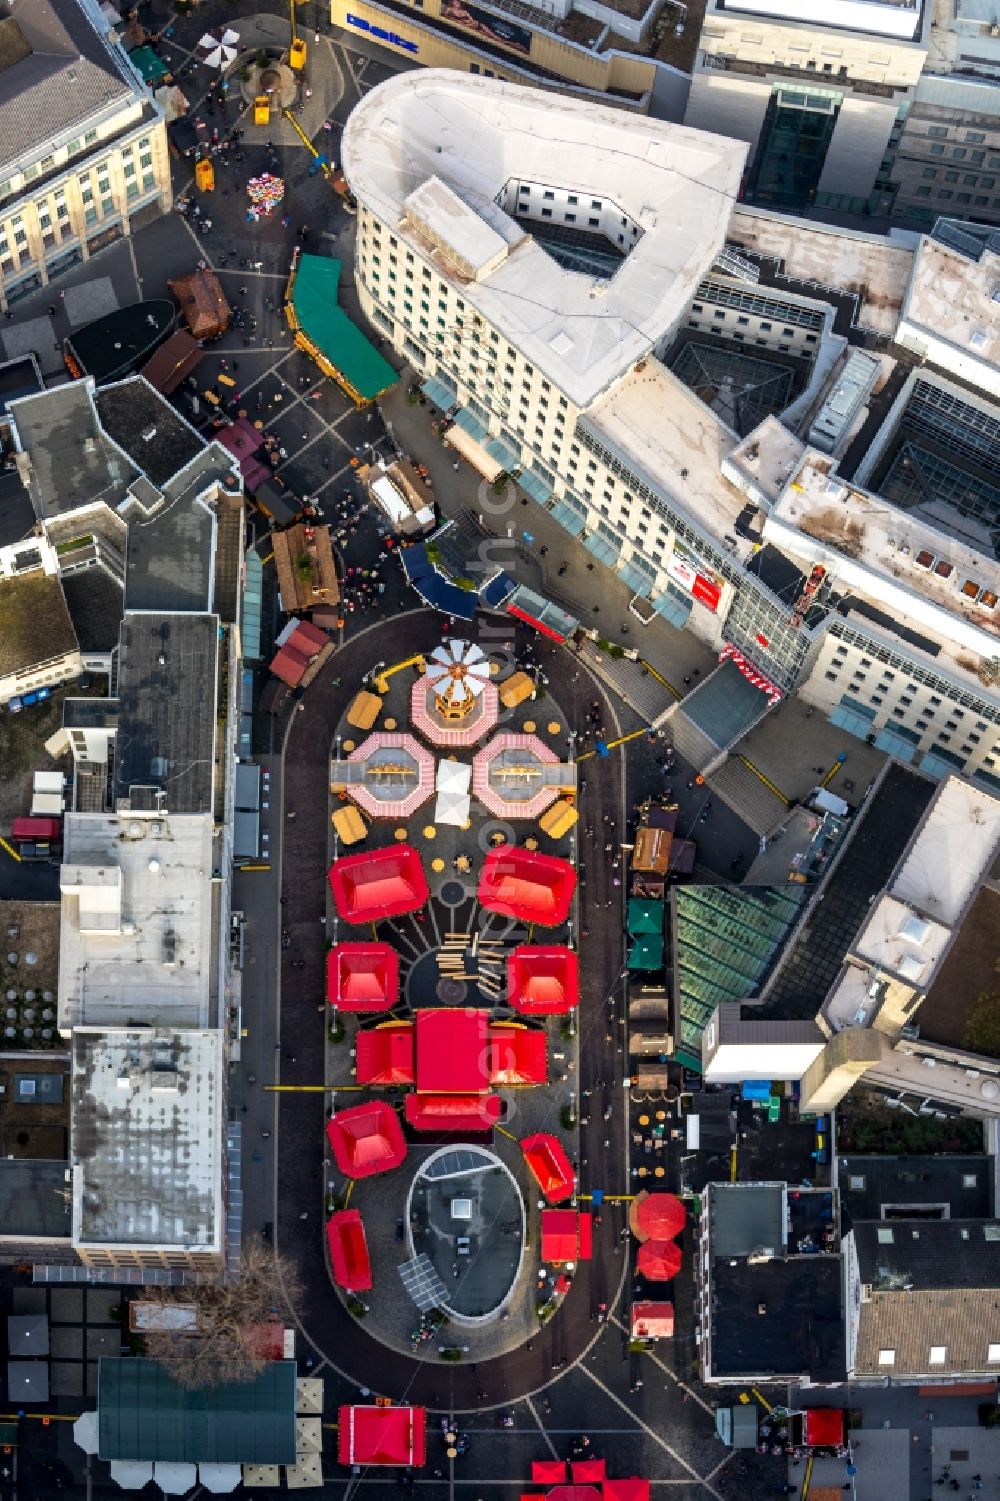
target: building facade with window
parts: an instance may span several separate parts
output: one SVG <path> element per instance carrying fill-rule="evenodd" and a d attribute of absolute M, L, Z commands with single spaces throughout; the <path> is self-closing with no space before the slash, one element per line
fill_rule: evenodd
<path fill-rule="evenodd" d="M 720 653 L 720 667 L 669 713 L 674 740 L 707 774 L 778 697 L 797 690 L 845 729 L 938 776 L 955 769 L 1000 788 L 1000 662 L 998 656 L 1000 477 L 994 392 L 1000 361 L 993 293 L 1000 263 L 990 232 L 945 226 L 916 247 L 735 206 L 745 148 L 733 141 L 660 122 L 630 120 L 580 100 L 544 101 L 510 84 L 430 73 L 403 75 L 372 91 L 347 123 L 342 158 L 359 206 L 356 273 L 363 310 L 423 378 L 426 394 L 450 418 L 453 445 L 489 475 L 502 468 L 670 625 L 690 628 Z M 858 345 L 878 352 L 872 395 L 857 403 L 847 364 Z M 847 392 L 852 406 L 821 450 L 807 442 L 814 423 Z"/>
<path fill-rule="evenodd" d="M 95 0 L 16 0 L 2 19 L 4 45 L 0 51 L 0 308 L 5 308 L 172 205 L 164 115 L 134 69 Z"/>

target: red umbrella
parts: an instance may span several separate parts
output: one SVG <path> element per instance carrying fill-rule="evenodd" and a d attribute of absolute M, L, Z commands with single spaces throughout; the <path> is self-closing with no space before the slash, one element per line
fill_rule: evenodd
<path fill-rule="evenodd" d="M 675 1195 L 666 1193 L 651 1193 L 636 1197 L 630 1213 L 630 1226 L 639 1240 L 671 1240 L 684 1229 L 687 1219 L 685 1206 Z"/>
<path fill-rule="evenodd" d="M 675 1241 L 651 1240 L 640 1246 L 637 1258 L 637 1268 L 640 1274 L 650 1280 L 667 1281 L 676 1277 L 682 1267 L 682 1251 Z"/>

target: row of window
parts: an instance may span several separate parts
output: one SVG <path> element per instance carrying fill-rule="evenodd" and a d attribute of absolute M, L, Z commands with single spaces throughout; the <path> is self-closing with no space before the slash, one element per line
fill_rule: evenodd
<path fill-rule="evenodd" d="M 817 331 L 822 329 L 825 314 L 818 309 L 805 307 L 756 291 L 741 290 L 723 282 L 705 281 L 699 287 L 696 295 L 712 306 L 726 308 L 753 315 L 784 325 L 792 325 Z M 692 310 L 697 313 L 703 312 L 703 305 L 695 303 Z M 784 327 L 785 336 L 792 336 L 792 327 Z"/>
<path fill-rule="evenodd" d="M 21 184 L 27 184 L 54 169 L 57 164 L 57 153 L 51 153 L 28 166 L 21 174 Z M 71 139 L 63 149 L 64 153 L 58 153 L 62 160 L 68 160 L 90 146 L 98 142 L 98 130 L 90 129 L 81 137 Z M 0 199 L 11 196 L 16 190 L 18 184 L 16 176 L 0 182 Z"/>
<path fill-rule="evenodd" d="M 914 683 L 931 689 L 931 704 L 934 708 L 945 699 L 973 712 L 981 720 L 994 724 L 1000 723 L 1000 709 L 926 668 L 903 657 L 898 653 L 880 645 L 851 627 L 838 622 L 831 625 L 831 636 L 856 648 L 863 653 L 858 664 L 867 670 L 876 661 L 885 664 Z M 951 711 L 953 717 L 958 711 L 953 707 Z"/>

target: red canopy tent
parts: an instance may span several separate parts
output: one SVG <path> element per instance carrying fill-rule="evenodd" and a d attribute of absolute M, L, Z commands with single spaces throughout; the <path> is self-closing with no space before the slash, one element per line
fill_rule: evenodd
<path fill-rule="evenodd" d="M 674 1309 L 671 1302 L 634 1301 L 631 1311 L 631 1333 L 633 1338 L 642 1339 L 668 1338 L 674 1335 Z"/>
<path fill-rule="evenodd" d="M 347 1290 L 357 1292 L 369 1290 L 373 1287 L 371 1266 L 364 1227 L 359 1211 L 354 1208 L 335 1212 L 327 1222 L 326 1231 L 335 1283 Z"/>
<path fill-rule="evenodd" d="M 547 1501 L 602 1501 L 601 1489 L 591 1485 L 570 1483 L 556 1486 L 548 1494 Z"/>
<path fill-rule="evenodd" d="M 531 1482 L 552 1483 L 566 1482 L 567 1474 L 567 1462 L 559 1460 L 533 1460 L 531 1464 Z"/>
<path fill-rule="evenodd" d="M 639 1240 L 669 1240 L 674 1238 L 686 1227 L 687 1213 L 682 1202 L 672 1194 L 656 1192 L 639 1194 L 630 1206 L 629 1217 L 630 1228 Z"/>
<path fill-rule="evenodd" d="M 338 1437 L 338 1459 L 342 1465 L 422 1466 L 426 1458 L 426 1409 L 418 1407 L 342 1406 L 339 1410 Z"/>
<path fill-rule="evenodd" d="M 379 1013 L 391 1009 L 398 1001 L 399 987 L 398 954 L 388 943 L 343 942 L 334 946 L 327 954 L 327 1000 L 332 1005 L 346 1011 Z"/>
<path fill-rule="evenodd" d="M 523 945 L 514 949 L 507 961 L 507 979 L 508 1001 L 515 1011 L 524 1015 L 564 1014 L 575 1007 L 579 1000 L 579 972 L 578 955 L 569 947 L 558 945 Z"/>
<path fill-rule="evenodd" d="M 829 1447 L 840 1448 L 845 1442 L 845 1411 L 839 1408 L 809 1409 L 804 1413 L 803 1432 L 805 1445 L 812 1447 Z"/>
<path fill-rule="evenodd" d="M 572 1168 L 565 1151 L 555 1136 L 543 1133 L 536 1133 L 522 1140 L 520 1144 L 523 1155 L 545 1198 L 551 1203 L 558 1203 L 572 1196 L 575 1186 Z"/>
<path fill-rule="evenodd" d="M 356 1036 L 356 1076 L 358 1084 L 381 1086 L 412 1084 L 414 1080 L 414 1039 L 412 1022 L 396 1022 L 361 1031 Z"/>
<path fill-rule="evenodd" d="M 563 922 L 567 917 L 576 883 L 576 874 L 571 864 L 561 858 L 527 850 L 519 846 L 503 844 L 489 851 L 484 862 L 477 893 L 479 902 L 488 909 L 525 922 L 553 926 Z"/>
<path fill-rule="evenodd" d="M 498 1087 L 544 1084 L 547 1079 L 547 1040 L 544 1032 L 513 1024 L 494 1024 L 489 1027 L 489 1083 Z"/>
<path fill-rule="evenodd" d="M 489 1012 L 483 1009 L 440 1008 L 416 1011 L 416 1086 L 419 1091 L 443 1093 L 466 1093 L 485 1092 L 489 1086 Z"/>
<path fill-rule="evenodd" d="M 683 1260 L 681 1249 L 675 1241 L 658 1241 L 650 1240 L 640 1246 L 637 1258 L 637 1271 L 649 1280 L 668 1281 L 676 1277 L 681 1269 Z"/>
<path fill-rule="evenodd" d="M 602 1482 L 606 1475 L 606 1466 L 604 1458 L 593 1458 L 571 1462 L 570 1469 L 571 1480 L 576 1483 L 587 1483 Z"/>
<path fill-rule="evenodd" d="M 633 1478 L 606 1479 L 604 1483 L 603 1495 L 604 1501 L 650 1501 L 651 1493 L 650 1480 Z"/>
<path fill-rule="evenodd" d="M 372 1101 L 337 1112 L 327 1124 L 326 1132 L 339 1171 L 350 1178 L 362 1178 L 390 1170 L 401 1164 L 406 1155 L 406 1145 L 398 1118 L 389 1104 L 383 1101 Z"/>
<path fill-rule="evenodd" d="M 404 844 L 346 856 L 334 862 L 329 871 L 329 880 L 339 915 L 352 923 L 367 923 L 413 911 L 424 905 L 429 894 L 420 854 L 412 846 Z"/>
<path fill-rule="evenodd" d="M 544 1263 L 557 1264 L 592 1259 L 592 1216 L 570 1209 L 545 1209 L 541 1215 L 541 1258 Z"/>
<path fill-rule="evenodd" d="M 420 1131 L 484 1133 L 491 1130 L 502 1114 L 503 1102 L 498 1094 L 439 1094 L 411 1093 L 404 1098 L 404 1114 L 408 1124 Z"/>

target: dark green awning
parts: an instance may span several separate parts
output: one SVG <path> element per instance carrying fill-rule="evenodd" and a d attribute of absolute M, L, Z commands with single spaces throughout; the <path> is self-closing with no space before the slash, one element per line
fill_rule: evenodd
<path fill-rule="evenodd" d="M 296 1463 L 296 1362 L 289 1360 L 268 1362 L 255 1380 L 186 1392 L 176 1384 L 163 1366 L 147 1358 L 101 1358 L 98 1383 L 99 1457 L 104 1460 L 278 1464 Z"/>
<path fill-rule="evenodd" d="M 341 261 L 327 257 L 302 254 L 296 271 L 292 293 L 292 303 L 299 327 L 308 340 L 362 401 L 371 401 L 398 381 L 398 374 L 337 303 Z"/>

